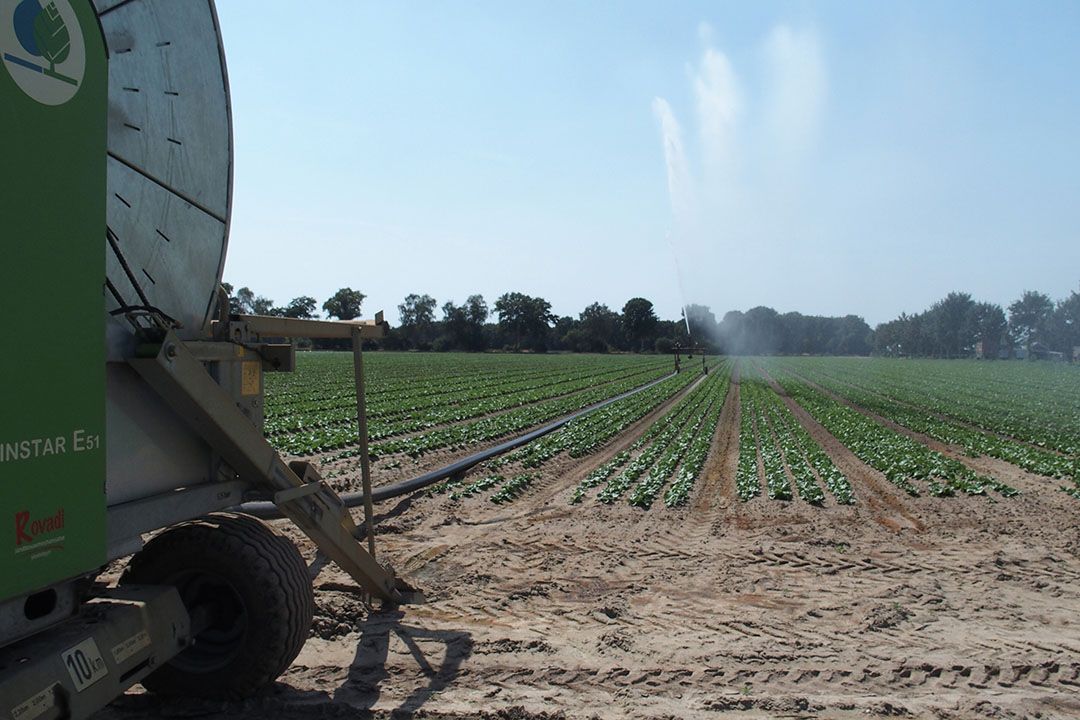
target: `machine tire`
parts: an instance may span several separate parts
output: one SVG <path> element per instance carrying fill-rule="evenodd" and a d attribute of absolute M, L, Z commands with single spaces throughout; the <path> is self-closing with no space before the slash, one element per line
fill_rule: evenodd
<path fill-rule="evenodd" d="M 189 648 L 142 680 L 147 689 L 158 694 L 219 699 L 246 698 L 275 680 L 294 660 L 308 637 L 314 610 L 313 590 L 305 563 L 295 545 L 281 533 L 253 517 L 234 513 L 216 513 L 172 527 L 152 539 L 132 558 L 119 583 L 123 584 L 175 584 L 189 611 L 208 610 L 215 622 L 197 635 Z"/>

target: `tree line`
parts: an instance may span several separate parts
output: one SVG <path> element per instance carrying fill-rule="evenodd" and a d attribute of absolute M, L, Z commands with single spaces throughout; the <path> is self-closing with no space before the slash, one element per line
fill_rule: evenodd
<path fill-rule="evenodd" d="M 630 298 L 618 313 L 602 303 L 592 303 L 576 317 L 555 315 L 548 300 L 516 292 L 501 294 L 491 307 L 482 295 L 470 295 L 461 305 L 446 300 L 440 307 L 434 298 L 426 294 L 408 294 L 398 306 L 399 322 L 376 346 L 389 350 L 453 351 L 483 351 L 491 349 L 540 352 L 553 351 L 590 352 L 628 351 L 633 352 L 668 351 L 676 342 L 689 343 L 684 323 L 658 319 L 651 301 L 643 298 Z M 307 319 L 320 318 L 318 300 L 309 296 L 298 297 L 281 306 L 245 287 L 234 290 L 232 285 L 223 282 L 233 314 L 255 314 Z M 360 317 L 366 294 L 350 288 L 341 288 L 320 306 L 326 317 L 342 320 L 351 320 Z"/>
<path fill-rule="evenodd" d="M 1055 302 L 1045 294 L 1028 290 L 1006 309 L 996 304 L 976 301 L 967 293 L 952 292 L 925 311 L 870 327 L 861 316 L 810 316 L 795 312 L 780 313 L 766 306 L 726 312 L 719 321 L 708 305 L 690 304 L 678 320 L 660 320 L 651 301 L 640 297 L 631 298 L 618 311 L 595 301 L 574 317 L 554 315 L 547 300 L 517 292 L 505 292 L 490 306 L 482 295 L 470 295 L 461 305 L 449 300 L 440 305 L 431 295 L 409 293 L 397 307 L 400 321 L 375 347 L 388 350 L 469 351 L 670 352 L 674 346 L 702 346 L 712 354 L 751 355 L 879 355 L 929 357 L 1007 357 L 1021 349 L 1036 356 L 1045 356 L 1047 350 L 1060 351 L 1069 359 L 1075 346 L 1080 346 L 1080 292 Z M 231 312 L 314 319 L 321 315 L 346 321 L 360 317 L 366 294 L 350 288 L 342 288 L 320 305 L 314 297 L 300 296 L 281 306 L 245 287 L 235 290 L 226 283 Z M 324 341 L 318 347 L 334 347 L 333 341 Z"/>
<path fill-rule="evenodd" d="M 376 347 L 389 350 L 451 351 L 505 350 L 509 351 L 630 352 L 669 352 L 675 347 L 703 346 L 712 354 L 868 354 L 872 347 L 873 332 L 862 319 L 851 315 L 843 318 L 814 317 L 793 313 L 780 314 L 768 307 L 728 312 L 719 323 L 708 306 L 691 304 L 678 320 L 660 320 L 651 301 L 640 297 L 630 298 L 618 311 L 600 302 L 591 303 L 575 317 L 555 315 L 547 299 L 507 291 L 490 306 L 482 295 L 470 295 L 461 305 L 449 300 L 440 305 L 431 295 L 409 293 L 397 307 L 400 321 Z M 225 283 L 230 299 L 230 311 L 235 314 L 257 314 L 309 319 L 318 319 L 320 306 L 313 296 L 300 296 L 281 306 L 243 286 L 237 290 Z M 320 305 L 326 317 L 349 320 L 360 317 L 366 294 L 350 288 L 342 288 Z M 332 342 L 320 342 L 319 347 L 334 347 Z"/>
<path fill-rule="evenodd" d="M 1075 348 L 1080 347 L 1080 292 L 1074 291 L 1067 297 L 1054 302 L 1048 294 L 1029 290 L 1006 308 L 993 303 L 975 301 L 969 293 L 952 292 L 923 312 L 912 315 L 903 314 L 894 320 L 878 325 L 874 335 L 874 348 L 877 353 L 896 356 L 941 357 L 945 358 L 978 356 L 993 359 L 1021 354 L 1039 357 L 1061 352 L 1065 359 L 1073 359 Z"/>
<path fill-rule="evenodd" d="M 839 317 L 809 316 L 796 312 L 780 313 L 772 308 L 764 306 L 755 307 L 745 312 L 735 310 L 727 312 L 719 322 L 706 305 L 687 305 L 686 312 L 693 338 L 708 340 L 709 346 L 725 354 L 738 355 L 797 355 L 801 354 L 822 355 L 867 355 L 871 353 L 874 333 L 863 318 L 853 315 Z"/>

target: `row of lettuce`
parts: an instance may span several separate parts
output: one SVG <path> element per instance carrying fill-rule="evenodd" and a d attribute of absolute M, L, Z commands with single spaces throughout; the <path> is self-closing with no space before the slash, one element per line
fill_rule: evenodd
<path fill-rule="evenodd" d="M 813 505 L 821 505 L 825 500 L 824 485 L 838 504 L 851 504 L 855 500 L 850 482 L 797 420 L 792 412 L 766 384 L 758 372 L 747 365 L 740 389 L 740 419 L 739 460 L 736 476 L 736 492 L 741 500 L 746 501 L 761 494 L 760 478 L 764 477 L 767 496 L 773 499 L 789 500 L 793 497 L 790 478 L 794 479 L 795 490 L 801 499 Z"/>

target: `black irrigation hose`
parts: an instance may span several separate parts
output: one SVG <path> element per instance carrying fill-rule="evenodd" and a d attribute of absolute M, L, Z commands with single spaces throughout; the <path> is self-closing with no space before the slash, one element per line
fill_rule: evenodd
<path fill-rule="evenodd" d="M 673 373 L 642 386 L 587 407 L 546 425 L 481 452 L 466 457 L 442 468 L 431 471 L 420 476 L 376 488 L 372 492 L 372 502 L 380 502 L 419 490 L 443 480 L 462 475 L 473 467 L 491 458 L 519 447 L 561 428 L 574 419 L 641 392 L 673 377 Z M 241 504 L 237 510 L 264 519 L 274 519 L 283 517 L 275 504 L 268 501 L 255 501 Z M 345 505 L 350 508 L 362 505 L 364 501 L 363 492 L 350 492 L 340 496 Z"/>

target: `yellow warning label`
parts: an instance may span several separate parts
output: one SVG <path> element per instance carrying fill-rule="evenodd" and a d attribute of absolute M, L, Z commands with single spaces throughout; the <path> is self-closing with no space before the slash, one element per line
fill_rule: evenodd
<path fill-rule="evenodd" d="M 257 395 L 261 393 L 260 382 L 261 377 L 260 366 L 260 361 L 244 361 L 241 363 L 242 369 L 241 390 L 241 394 L 245 396 Z"/>

